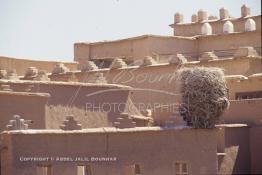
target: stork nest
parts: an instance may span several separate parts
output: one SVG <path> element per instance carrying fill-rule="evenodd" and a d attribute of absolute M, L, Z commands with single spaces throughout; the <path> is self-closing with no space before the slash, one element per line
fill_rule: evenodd
<path fill-rule="evenodd" d="M 228 92 L 225 82 L 223 69 L 217 68 L 213 68 L 196 67 L 192 68 L 185 68 L 181 69 L 177 72 L 179 84 L 179 90 L 182 95 L 182 103 L 180 104 L 179 111 L 180 114 L 186 122 L 188 126 L 191 126 L 195 128 L 213 128 L 219 120 L 225 109 L 229 107 Z"/>

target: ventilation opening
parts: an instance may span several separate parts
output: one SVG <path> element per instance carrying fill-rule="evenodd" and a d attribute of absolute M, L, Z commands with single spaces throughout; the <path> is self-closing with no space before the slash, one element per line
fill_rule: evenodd
<path fill-rule="evenodd" d="M 77 166 L 77 175 L 93 175 L 92 170 L 92 169 L 91 165 L 84 165 L 86 166 L 80 165 L 82 166 Z"/>
<path fill-rule="evenodd" d="M 50 165 L 41 165 L 37 166 L 37 175 L 52 175 L 52 170 Z"/>
<path fill-rule="evenodd" d="M 175 175 L 188 175 L 189 174 L 188 171 L 188 164 L 184 162 L 176 162 L 175 165 Z"/>
<path fill-rule="evenodd" d="M 142 175 L 142 173 L 141 168 L 139 164 L 134 164 L 132 167 L 133 171 L 133 175 Z"/>

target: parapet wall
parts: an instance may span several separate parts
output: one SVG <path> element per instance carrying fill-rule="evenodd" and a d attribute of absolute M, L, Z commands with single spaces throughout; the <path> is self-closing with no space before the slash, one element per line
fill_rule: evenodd
<path fill-rule="evenodd" d="M 189 174 L 195 173 L 198 174 L 217 174 L 217 154 L 216 129 L 171 128 L 165 129 L 158 127 L 146 127 L 144 128 L 121 129 L 109 128 L 102 128 L 77 131 L 41 130 L 33 130 L 14 132 L 5 132 L 0 135 L 4 144 L 7 148 L 2 153 L 2 175 L 14 174 L 15 175 L 21 174 L 32 175 L 36 175 L 37 166 L 49 166 L 52 170 L 53 174 L 73 175 L 77 175 L 77 166 L 81 166 L 90 165 L 93 174 L 102 174 L 115 175 L 132 174 L 132 168 L 134 164 L 138 164 L 143 174 L 157 175 L 162 174 L 169 175 L 173 175 L 175 170 L 175 162 L 186 162 L 188 165 L 188 170 Z M 73 159 L 73 161 L 44 161 L 40 162 L 34 161 L 21 161 L 20 157 L 24 158 L 29 157 L 68 157 Z M 100 158 L 107 157 L 117 158 L 115 161 L 87 161 L 75 160 L 76 157 L 89 158 L 96 157 Z M 194 144 L 194 149 L 191 148 Z"/>
<path fill-rule="evenodd" d="M 146 56 L 151 56 L 156 57 L 157 55 L 168 54 L 174 54 L 178 52 L 186 52 L 188 53 L 195 52 L 196 46 L 193 39 L 189 38 L 178 37 L 174 37 L 170 36 L 170 37 L 151 35 L 144 35 L 142 36 L 113 41 L 109 41 L 93 43 L 75 43 L 74 48 L 74 59 L 79 62 L 80 66 L 85 63 L 86 60 L 100 60 L 107 59 L 111 60 L 115 57 L 119 57 L 124 59 L 128 61 L 133 61 L 142 59 Z"/>
<path fill-rule="evenodd" d="M 0 132 L 6 130 L 7 128 L 6 126 L 8 123 L 13 117 L 13 115 L 19 115 L 23 116 L 24 119 L 28 120 L 32 120 L 33 122 L 30 127 L 33 128 L 43 129 L 46 128 L 45 114 L 45 106 L 47 102 L 50 95 L 46 93 L 34 93 L 18 92 L 14 92 L 0 91 L 0 123 Z"/>
<path fill-rule="evenodd" d="M 177 36 L 193 36 L 202 35 L 201 30 L 202 25 L 205 23 L 209 23 L 212 28 L 212 34 L 223 34 L 223 25 L 224 25 L 226 21 L 231 21 L 234 27 L 234 32 L 241 32 L 239 33 L 245 32 L 245 23 L 249 18 L 254 20 L 256 24 L 256 28 L 257 30 L 261 30 L 261 15 L 258 16 L 254 16 L 243 18 L 230 18 L 223 20 L 207 20 L 202 22 L 190 23 L 183 23 L 171 24 L 170 27 L 174 28 L 174 35 Z"/>
<path fill-rule="evenodd" d="M 262 162 L 262 151 L 261 147 L 262 143 L 262 127 L 254 127 L 250 128 L 250 141 L 251 159 L 251 174 L 261 174 L 262 172 L 262 168 L 260 162 Z"/>
<path fill-rule="evenodd" d="M 53 82 L 21 81 L 11 81 L 1 80 L 0 85 L 9 85 L 11 89 L 17 93 L 31 93 L 48 93 L 51 97 L 47 101 L 47 105 L 39 105 L 44 112 L 40 114 L 31 113 L 29 117 L 25 114 L 30 113 L 31 106 L 25 107 L 19 104 L 9 105 L 7 112 L 12 112 L 12 115 L 8 118 L 3 118 L 3 123 L 6 124 L 13 115 L 17 114 L 28 119 L 34 114 L 31 120 L 35 120 L 35 118 L 39 118 L 39 120 L 44 121 L 43 126 L 39 127 L 33 124 L 36 128 L 58 129 L 67 115 L 74 115 L 75 119 L 81 123 L 83 128 L 104 127 L 112 126 L 121 113 L 127 113 L 131 115 L 142 115 L 136 111 L 135 108 L 130 102 L 129 97 L 130 87 L 120 85 L 79 83 L 75 82 Z M 28 101 L 32 98 L 29 94 L 27 97 Z M 2 98 L 2 103 L 6 102 L 5 98 Z M 32 99 L 32 104 L 37 105 L 33 100 Z M 0 109 L 5 111 L 5 107 Z M 14 110 L 18 108 L 21 110 Z M 37 109 L 37 107 L 33 109 Z"/>
<path fill-rule="evenodd" d="M 240 123 L 247 124 L 251 126 L 262 126 L 262 107 L 261 109 L 262 103 L 262 99 L 260 98 L 256 98 L 258 99 L 249 99 L 235 100 L 231 100 L 230 103 L 230 108 L 227 110 L 222 118 L 223 122 L 228 123 L 232 123 L 230 124 L 236 123 Z"/>
<path fill-rule="evenodd" d="M 93 43 L 75 43 L 74 51 L 75 55 L 74 59 L 79 62 L 79 67 L 83 66 L 87 60 L 105 60 L 112 61 L 116 57 L 122 58 L 128 62 L 133 61 L 142 60 L 146 56 L 150 56 L 154 58 L 157 62 L 164 62 L 167 60 L 160 60 L 163 59 L 167 59 L 171 56 L 179 53 L 185 55 L 189 61 L 196 61 L 200 57 L 203 52 L 210 51 L 214 51 L 218 56 L 223 57 L 229 57 L 233 56 L 234 52 L 240 47 L 250 46 L 255 48 L 260 56 L 261 54 L 261 30 L 259 29 L 254 31 L 237 33 L 224 34 L 190 37 L 168 36 L 170 37 L 163 36 L 147 35 L 139 37 L 125 39 L 121 40 Z"/>
<path fill-rule="evenodd" d="M 60 63 L 60 61 L 48 61 L 37 60 L 23 59 L 19 59 L 15 58 L 7 57 L 0 56 L 0 69 L 11 70 L 15 69 L 18 75 L 24 75 L 28 67 L 35 67 L 39 69 L 39 70 L 43 70 L 47 72 L 52 72 L 56 64 Z M 67 62 L 61 61 L 62 62 L 71 70 L 77 70 L 77 62 Z"/>

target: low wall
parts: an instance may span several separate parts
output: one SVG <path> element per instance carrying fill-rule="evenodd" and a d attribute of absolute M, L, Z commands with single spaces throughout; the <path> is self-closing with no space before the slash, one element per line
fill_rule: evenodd
<path fill-rule="evenodd" d="M 236 18 L 238 19 L 219 20 L 212 21 L 208 21 L 212 28 L 212 33 L 215 34 L 223 34 L 223 26 L 226 21 L 230 21 L 233 23 L 235 32 L 245 32 L 245 23 L 247 19 L 248 18 Z M 203 24 L 198 22 L 196 23 L 188 23 L 182 24 L 184 23 L 179 24 L 171 25 L 174 29 L 174 35 L 179 36 L 192 36 L 201 35 L 201 28 Z M 257 16 L 253 16 L 249 18 L 253 19 L 256 23 L 256 26 L 257 30 L 261 30 L 261 15 Z"/>
<path fill-rule="evenodd" d="M 227 85 L 229 89 L 229 98 L 233 100 L 236 100 L 236 93 L 245 92 L 252 92 L 261 91 L 262 89 L 262 78 L 261 74 L 259 75 L 255 75 L 244 78 L 245 77 L 238 79 L 240 78 L 232 79 L 228 79 L 227 81 Z"/>
<path fill-rule="evenodd" d="M 246 126 L 240 126 L 236 125 L 229 126 L 231 125 L 225 125 L 228 126 L 224 128 L 224 151 L 225 155 L 220 155 L 221 159 L 221 163 L 219 165 L 219 173 L 217 174 L 249 174 L 251 170 L 250 152 L 249 135 L 249 130 L 250 128 Z"/>
<path fill-rule="evenodd" d="M 19 115 L 26 120 L 32 120 L 33 122 L 34 123 L 29 126 L 32 128 L 44 129 L 46 127 L 45 114 L 45 106 L 47 102 L 50 95 L 45 93 L 34 93 L 16 92 L 12 92 L 0 91 L 0 124 L 0 132 L 6 130 L 6 125 L 8 124 L 9 120 L 13 119 L 13 115 Z"/>
<path fill-rule="evenodd" d="M 258 51 L 261 55 L 261 30 L 257 30 L 255 31 L 239 33 L 224 34 L 216 35 L 199 36 L 197 40 L 198 44 L 198 52 L 200 53 L 208 51 L 212 51 L 212 50 L 216 51 L 233 52 L 229 50 L 234 50 L 240 47 L 251 46 L 255 48 L 258 48 Z M 232 55 L 235 53 L 227 53 Z"/>
<path fill-rule="evenodd" d="M 230 101 L 230 107 L 225 113 L 222 118 L 222 120 L 226 123 L 242 123 L 247 124 L 251 126 L 262 126 L 262 107 L 261 109 L 262 104 L 262 100 L 261 98 L 259 99 L 250 99 L 234 100 Z"/>
<path fill-rule="evenodd" d="M 28 67 L 35 67 L 39 69 L 40 70 L 44 70 L 47 72 L 52 72 L 52 71 L 57 63 L 62 63 L 72 71 L 77 69 L 77 62 L 73 62 L 55 61 L 46 61 L 38 60 L 22 59 L 7 57 L 0 56 L 0 68 L 2 69 L 9 70 L 16 69 L 16 71 L 18 75 L 24 75 Z"/>
<path fill-rule="evenodd" d="M 254 174 L 262 174 L 262 169 L 261 165 L 262 159 L 262 148 L 261 150 L 262 144 L 262 127 L 252 127 L 250 130 L 250 142 L 251 160 L 251 173 Z"/>
<path fill-rule="evenodd" d="M 75 119 L 79 121 L 83 128 L 96 127 L 101 127 L 112 126 L 112 122 L 115 122 L 119 115 L 124 112 L 135 115 L 142 115 L 137 112 L 130 102 L 129 97 L 130 87 L 121 85 L 99 84 L 95 84 L 56 82 L 48 82 L 26 81 L 7 81 L 1 80 L 0 84 L 8 84 L 13 91 L 20 92 L 24 92 L 26 88 L 30 87 L 30 92 L 34 92 L 49 93 L 51 97 L 47 100 L 47 104 L 45 108 L 47 114 L 43 116 L 36 116 L 45 118 L 46 126 L 47 129 L 58 129 L 67 115 L 74 115 Z M 3 102 L 5 101 L 5 98 L 2 98 Z"/>
<path fill-rule="evenodd" d="M 158 175 L 160 174 L 173 175 L 175 171 L 175 162 L 184 162 L 188 164 L 188 174 L 217 174 L 216 139 L 216 130 L 206 129 L 174 128 L 166 129 L 155 127 L 148 127 L 143 128 L 123 129 L 107 128 L 91 129 L 79 131 L 69 131 L 65 132 L 57 130 L 50 131 L 46 130 L 37 130 L 14 132 L 5 132 L 1 134 L 2 142 L 8 148 L 2 151 L 2 175 L 35 175 L 37 165 L 43 165 L 50 166 L 53 174 L 73 175 L 77 175 L 77 165 L 88 165 L 92 167 L 92 174 L 97 175 L 105 174 L 112 175 L 127 175 L 132 173 L 132 166 L 136 164 L 140 165 L 142 174 Z M 19 157 L 66 157 L 73 158 L 73 161 L 45 161 L 41 162 L 33 161 L 20 161 Z M 91 157 L 115 157 L 117 161 L 75 161 L 75 157 L 86 157 L 91 159 Z M 191 148 L 194 144 L 194 149 Z"/>
<path fill-rule="evenodd" d="M 168 36 L 146 35 L 142 35 L 142 36 L 112 41 L 99 42 L 91 43 L 75 43 L 74 48 L 74 60 L 79 62 L 80 64 L 84 64 L 85 60 L 91 60 L 102 59 L 118 57 L 123 57 L 127 60 L 138 60 L 142 59 L 146 56 L 164 55 L 168 55 L 178 53 L 189 53 L 196 52 L 197 46 L 193 38 L 178 37 Z"/>

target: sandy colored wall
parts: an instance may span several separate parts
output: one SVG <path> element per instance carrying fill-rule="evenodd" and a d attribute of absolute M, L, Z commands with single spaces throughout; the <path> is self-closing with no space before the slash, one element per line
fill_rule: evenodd
<path fill-rule="evenodd" d="M 250 142 L 251 160 L 251 173 L 254 174 L 262 174 L 262 169 L 261 165 L 262 159 L 262 148 L 261 150 L 262 144 L 262 127 L 252 127 L 254 128 L 250 128 Z"/>
<path fill-rule="evenodd" d="M 39 69 L 40 70 L 44 70 L 47 72 L 52 72 L 52 71 L 56 64 L 60 63 L 60 61 L 48 61 L 37 60 L 21 59 L 0 56 L 0 68 L 2 69 L 9 70 L 16 69 L 18 75 L 24 75 L 28 67 L 35 67 Z M 76 70 L 77 68 L 77 62 L 67 62 L 61 61 L 61 62 L 65 64 L 65 66 L 69 68 L 71 70 Z"/>
<path fill-rule="evenodd" d="M 126 59 L 140 60 L 146 56 L 152 56 L 157 59 L 164 59 L 157 61 L 163 62 L 167 62 L 170 55 L 173 55 L 177 53 L 182 53 L 188 57 L 188 60 L 195 61 L 200 57 L 203 52 L 214 51 L 218 56 L 225 57 L 229 57 L 233 56 L 236 50 L 240 47 L 247 46 L 251 46 L 255 48 L 260 55 L 261 53 L 261 30 L 255 30 L 257 31 L 248 32 L 203 36 L 198 36 L 194 38 L 190 38 L 161 36 L 147 35 L 134 38 L 130 38 L 122 40 L 94 43 L 87 44 L 83 43 L 76 43 L 74 53 L 75 51 L 75 60 L 80 62 L 80 68 L 83 63 L 84 65 L 85 60 L 99 58 L 104 58 L 108 57 L 112 58 L 117 57 L 126 57 Z"/>
<path fill-rule="evenodd" d="M 122 113 L 125 112 L 132 114 L 139 114 L 134 111 L 129 110 L 131 109 L 129 100 L 129 94 L 130 88 L 126 86 L 116 85 L 107 85 L 75 83 L 49 82 L 51 83 L 43 82 L 45 83 L 29 81 L 27 82 L 19 81 L 21 82 L 5 83 L 2 84 L 9 84 L 11 89 L 18 92 L 24 92 L 27 87 L 31 85 L 31 92 L 49 93 L 51 97 L 47 101 L 46 111 L 45 115 L 36 115 L 33 117 L 44 117 L 40 119 L 45 121 L 47 129 L 58 129 L 67 115 L 74 115 L 75 119 L 79 121 L 83 128 L 98 127 L 112 126 L 112 122 L 115 122 L 117 117 Z M 5 101 L 5 98 L 2 98 L 3 102 Z"/>
<path fill-rule="evenodd" d="M 86 43 L 76 43 L 74 53 L 75 51 L 75 61 L 83 61 L 89 59 L 87 58 L 93 59 L 97 58 L 118 57 L 125 57 L 126 59 L 137 60 L 142 59 L 146 56 L 153 56 L 157 54 L 159 55 L 174 54 L 178 52 L 183 53 L 188 53 L 196 52 L 197 47 L 194 41 L 194 39 L 186 38 L 170 37 L 145 35 L 138 37 L 125 39 L 116 41 L 85 44 Z"/>
<path fill-rule="evenodd" d="M 12 174 L 15 175 L 35 175 L 36 162 L 22 162 L 17 159 L 21 156 L 55 156 L 74 157 L 78 156 L 93 157 L 116 157 L 118 161 L 109 163 L 97 162 L 52 162 L 52 166 L 53 174 L 76 175 L 75 168 L 78 164 L 91 164 L 94 175 L 127 175 L 132 173 L 128 170 L 132 164 L 139 163 L 143 168 L 142 173 L 146 175 L 157 175 L 161 174 L 170 175 L 174 175 L 174 163 L 177 161 L 184 161 L 189 163 L 189 174 L 216 174 L 217 168 L 216 145 L 215 130 L 189 129 L 175 129 L 163 130 L 157 127 L 152 128 L 146 128 L 138 130 L 134 129 L 119 130 L 102 128 L 94 130 L 87 130 L 80 132 L 44 131 L 37 131 L 31 134 L 7 133 L 2 134 L 2 139 L 7 147 L 13 149 L 7 149 L 2 152 L 2 161 L 7 160 L 2 170 L 2 175 Z M 10 156 L 8 160 L 6 156 Z M 194 144 L 194 149 L 191 148 Z M 45 163 L 50 164 L 50 162 Z"/>
<path fill-rule="evenodd" d="M 176 110 L 177 105 L 176 84 L 174 74 L 178 67 L 177 65 L 162 64 L 162 65 L 143 67 L 138 68 L 136 67 L 124 69 L 111 70 L 107 69 L 100 69 L 99 72 L 103 72 L 109 84 L 110 83 L 119 84 L 131 86 L 135 88 L 130 95 L 130 97 L 137 107 L 140 104 L 145 104 L 149 107 L 154 107 L 154 105 L 167 105 L 174 104 L 174 109 L 168 109 L 160 108 L 164 110 L 156 109 L 154 115 L 156 121 L 159 117 L 161 121 L 166 117 L 170 117 L 170 114 Z M 202 63 L 193 63 L 185 64 L 186 67 L 199 66 L 203 66 L 212 67 L 214 66 L 222 68 L 225 70 L 226 75 L 249 75 L 255 73 L 261 72 L 261 59 L 249 58 L 244 58 L 242 59 L 228 59 L 206 62 Z M 247 80 L 238 82 L 237 80 L 228 81 L 227 85 L 229 89 L 229 95 L 230 99 L 235 99 L 235 92 L 261 90 L 262 85 L 259 78 L 250 78 Z M 91 71 L 89 72 L 76 72 L 75 75 L 79 81 L 88 82 L 94 75 L 98 71 Z M 54 80 L 64 80 L 67 75 L 61 75 L 57 76 L 49 77 Z"/>
<path fill-rule="evenodd" d="M 262 99 L 245 99 L 241 100 L 236 100 L 230 101 L 230 108 L 226 112 L 222 118 L 222 121 L 223 119 L 225 123 L 244 123 L 253 126 L 262 126 L 262 109 L 261 107 L 262 103 Z"/>
<path fill-rule="evenodd" d="M 239 92 L 248 92 L 261 91 L 262 89 L 262 77 L 260 76 L 255 77 L 249 76 L 248 79 L 244 79 L 240 81 L 241 80 L 229 80 L 227 81 L 227 85 L 229 89 L 229 95 L 230 99 L 236 99 L 236 93 Z"/>
<path fill-rule="evenodd" d="M 228 127 L 226 128 L 225 129 L 225 150 L 224 148 L 225 155 L 223 159 L 222 157 L 222 162 L 219 168 L 219 174 L 249 174 L 251 170 L 250 157 L 249 136 L 249 128 L 247 127 L 237 127 L 239 128 L 233 127 Z"/>
<path fill-rule="evenodd" d="M 148 36 L 144 35 L 146 36 L 136 37 L 132 39 L 128 39 L 118 40 L 110 42 L 105 42 L 93 43 L 87 44 L 89 43 L 75 43 L 74 48 L 74 60 L 80 62 L 81 65 L 85 60 L 87 60 L 99 58 L 121 57 L 125 57 L 129 59 L 139 58 L 143 58 L 146 55 L 148 55 Z"/>
<path fill-rule="evenodd" d="M 201 35 L 201 25 L 202 27 L 203 23 L 189 23 L 187 24 L 179 24 L 175 25 L 174 31 L 174 35 L 179 36 L 192 36 Z M 223 32 L 223 26 L 226 21 L 224 20 L 218 20 L 213 22 L 211 21 L 208 23 L 211 25 L 213 34 L 222 34 Z M 233 23 L 235 32 L 244 32 L 245 30 L 244 26 L 247 19 L 248 18 L 237 18 L 239 19 L 235 19 L 229 20 Z M 255 16 L 251 17 L 256 23 L 256 28 L 259 30 L 261 30 L 261 15 L 259 16 Z"/>
<path fill-rule="evenodd" d="M 44 129 L 46 124 L 45 119 L 45 106 L 49 97 L 49 94 L 37 93 L 24 93 L 10 92 L 0 91 L 0 132 L 4 130 L 6 130 L 6 126 L 8 123 L 13 117 L 13 115 L 20 115 L 22 119 L 29 120 L 33 120 L 33 124 L 29 125 L 30 128 L 33 128 Z"/>
<path fill-rule="evenodd" d="M 261 30 L 257 30 L 257 31 L 248 32 L 240 33 L 235 33 L 223 35 L 215 35 L 203 36 L 199 37 L 197 41 L 198 43 L 198 52 L 200 53 L 213 50 L 216 51 L 225 50 L 225 51 L 229 50 L 228 52 L 232 52 L 239 47 L 248 46 L 256 47 L 260 48 L 260 55 L 261 53 Z M 233 51 L 229 51 L 232 49 L 233 49 Z"/>

